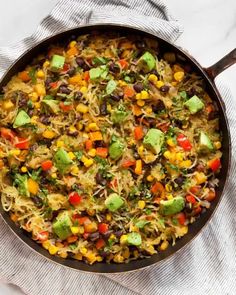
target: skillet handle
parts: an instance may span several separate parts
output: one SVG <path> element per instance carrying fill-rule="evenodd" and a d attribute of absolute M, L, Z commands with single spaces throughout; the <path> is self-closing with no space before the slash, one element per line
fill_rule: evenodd
<path fill-rule="evenodd" d="M 223 71 L 235 63 L 236 63 L 236 48 L 229 53 L 217 62 L 211 66 L 207 68 L 205 68 L 205 70 L 207 73 L 210 79 L 213 80 Z"/>

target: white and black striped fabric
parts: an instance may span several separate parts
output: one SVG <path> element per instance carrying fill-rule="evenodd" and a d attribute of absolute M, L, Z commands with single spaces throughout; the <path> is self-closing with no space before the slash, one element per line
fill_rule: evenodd
<path fill-rule="evenodd" d="M 233 156 L 231 177 L 222 201 L 214 217 L 210 223 L 196 239 L 189 246 L 158 266 L 154 266 L 144 270 L 129 274 L 94 275 L 74 271 L 52 263 L 33 252 L 18 239 L 14 235 L 0 218 L 0 278 L 4 279 L 21 287 L 26 294 L 33 295 L 71 295 L 78 294 L 93 295 L 120 294 L 132 295 L 136 294 L 149 295 L 190 295 L 210 294 L 215 295 L 236 294 L 236 199 L 235 194 L 236 190 L 234 178 L 236 166 L 235 161 L 236 130 L 235 103 L 228 89 L 219 83 L 217 85 L 225 102 L 232 136 Z M 36 42 L 54 33 L 83 24 L 103 22 L 122 23 L 147 29 L 171 41 L 175 41 L 182 31 L 181 26 L 172 17 L 164 4 L 158 0 L 73 0 L 60 0 L 48 17 L 44 19 L 34 35 L 9 48 L 0 48 L 0 69 L 2 74 L 17 57 Z"/>

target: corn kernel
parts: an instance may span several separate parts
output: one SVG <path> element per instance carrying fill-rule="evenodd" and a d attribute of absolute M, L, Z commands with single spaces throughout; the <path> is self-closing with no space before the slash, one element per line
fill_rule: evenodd
<path fill-rule="evenodd" d="M 113 216 L 109 213 L 107 214 L 106 215 L 106 219 L 107 221 L 111 221 L 112 217 Z"/>
<path fill-rule="evenodd" d="M 180 161 L 179 166 L 181 168 L 189 168 L 192 164 L 191 160 L 185 160 L 181 162 Z"/>
<path fill-rule="evenodd" d="M 174 79 L 179 82 L 181 82 L 183 80 L 184 76 L 184 72 L 180 71 L 178 73 L 177 71 L 174 75 Z"/>
<path fill-rule="evenodd" d="M 32 92 L 29 96 L 30 98 L 33 102 L 37 102 L 37 101 L 39 97 L 37 93 L 36 92 Z"/>
<path fill-rule="evenodd" d="M 162 81 L 157 81 L 155 85 L 156 85 L 157 88 L 162 88 L 160 87 L 164 86 L 164 82 Z"/>
<path fill-rule="evenodd" d="M 89 130 L 92 131 L 98 131 L 99 129 L 99 128 L 96 123 L 90 123 L 88 126 Z"/>
<path fill-rule="evenodd" d="M 93 263 L 96 261 L 96 257 L 95 252 L 94 254 L 91 250 L 87 255 L 86 253 L 86 257 L 88 261 L 88 262 L 92 264 Z"/>
<path fill-rule="evenodd" d="M 66 257 L 67 259 L 68 254 L 65 252 L 61 252 L 59 255 L 60 257 L 65 259 Z"/>
<path fill-rule="evenodd" d="M 70 228 L 72 233 L 75 235 L 79 233 L 79 227 L 73 226 Z"/>
<path fill-rule="evenodd" d="M 76 157 L 74 153 L 72 152 L 68 152 L 68 156 L 69 156 L 71 160 L 74 160 Z"/>
<path fill-rule="evenodd" d="M 80 122 L 79 121 L 76 125 L 76 127 L 79 131 L 83 129 L 83 124 Z"/>
<path fill-rule="evenodd" d="M 171 194 L 167 194 L 167 199 L 169 200 L 173 199 L 173 195 Z"/>
<path fill-rule="evenodd" d="M 77 233 L 82 234 L 84 233 L 84 227 L 82 226 L 77 227 L 79 228 L 79 232 Z"/>
<path fill-rule="evenodd" d="M 171 184 L 167 184 L 166 183 L 165 188 L 167 192 L 171 192 L 172 191 L 172 187 Z"/>
<path fill-rule="evenodd" d="M 84 86 L 80 88 L 80 92 L 84 93 L 83 94 L 87 92 L 87 90 L 88 90 L 86 86 Z"/>
<path fill-rule="evenodd" d="M 42 243 L 43 249 L 44 247 L 47 251 L 49 248 L 49 246 L 52 244 L 47 240 Z"/>
<path fill-rule="evenodd" d="M 44 96 L 46 93 L 46 91 L 44 85 L 40 84 L 36 84 L 34 87 L 36 93 L 40 96 Z"/>
<path fill-rule="evenodd" d="M 89 150 L 88 153 L 89 156 L 94 157 L 96 156 L 96 149 L 93 148 Z"/>
<path fill-rule="evenodd" d="M 17 156 L 19 156 L 21 152 L 19 149 L 14 149 L 10 151 L 10 155 Z"/>
<path fill-rule="evenodd" d="M 114 240 L 116 240 L 116 236 L 113 234 L 111 234 L 109 238 L 109 239 Z"/>
<path fill-rule="evenodd" d="M 137 93 L 135 97 L 136 97 L 137 100 L 141 100 L 141 93 Z"/>
<path fill-rule="evenodd" d="M 83 163 L 89 159 L 83 155 L 81 158 L 81 160 Z"/>
<path fill-rule="evenodd" d="M 43 79 L 45 76 L 44 72 L 41 70 L 39 70 L 36 75 L 37 75 L 37 78 Z"/>
<path fill-rule="evenodd" d="M 217 149 L 220 149 L 221 147 L 222 146 L 220 141 L 218 141 L 214 143 L 214 147 Z"/>
<path fill-rule="evenodd" d="M 63 248 L 64 247 L 63 243 L 59 242 L 57 242 L 56 241 L 55 246 L 59 248 Z"/>
<path fill-rule="evenodd" d="M 21 172 L 26 173 L 28 171 L 27 167 L 23 166 L 21 168 Z"/>
<path fill-rule="evenodd" d="M 71 171 L 72 174 L 78 174 L 79 172 L 79 168 L 76 166 L 72 166 Z"/>
<path fill-rule="evenodd" d="M 111 104 L 107 104 L 107 111 L 110 113 L 112 111 L 112 107 Z"/>
<path fill-rule="evenodd" d="M 135 171 L 134 169 L 135 174 L 140 175 L 142 174 L 142 161 L 141 160 L 137 160 L 135 166 Z"/>
<path fill-rule="evenodd" d="M 126 86 L 128 84 L 124 81 L 120 80 L 118 82 L 120 87 L 121 86 L 122 88 L 122 86 Z"/>
<path fill-rule="evenodd" d="M 184 72 L 184 70 L 180 65 L 176 64 L 175 64 L 172 69 L 174 73 L 177 72 Z"/>
<path fill-rule="evenodd" d="M 172 86 L 175 86 L 173 87 L 177 86 L 178 83 L 176 81 L 172 81 L 174 82 L 171 82 Z"/>
<path fill-rule="evenodd" d="M 33 124 L 37 124 L 38 118 L 40 117 L 36 116 L 32 116 L 34 117 L 31 117 L 31 123 Z"/>
<path fill-rule="evenodd" d="M 123 245 L 127 243 L 127 235 L 122 235 L 120 238 L 120 244 Z"/>
<path fill-rule="evenodd" d="M 196 172 L 194 177 L 197 183 L 197 184 L 201 184 L 205 182 L 207 180 L 207 176 L 202 172 Z"/>
<path fill-rule="evenodd" d="M 83 246 L 80 250 L 81 254 L 84 255 L 89 251 L 84 247 Z"/>
<path fill-rule="evenodd" d="M 104 259 L 100 256 L 97 256 L 96 260 L 99 262 L 100 262 Z"/>
<path fill-rule="evenodd" d="M 142 90 L 140 94 L 141 94 L 141 95 L 140 99 L 144 99 L 144 100 L 149 98 L 149 94 L 146 90 Z"/>
<path fill-rule="evenodd" d="M 127 259 L 130 257 L 130 253 L 129 248 L 126 248 L 124 252 L 123 251 L 123 256 L 126 260 Z"/>
<path fill-rule="evenodd" d="M 172 147 L 176 146 L 175 142 L 174 142 L 173 138 L 168 138 L 166 142 L 167 142 L 168 145 Z"/>
<path fill-rule="evenodd" d="M 152 74 L 150 74 L 148 78 L 149 81 L 155 83 L 158 81 L 158 77 L 156 75 Z"/>
<path fill-rule="evenodd" d="M 147 181 L 151 182 L 155 179 L 154 178 L 152 175 L 148 175 L 146 179 L 147 179 Z"/>
<path fill-rule="evenodd" d="M 87 168 L 88 168 L 93 165 L 94 162 L 93 159 L 88 159 L 88 160 L 84 162 L 84 166 Z"/>
<path fill-rule="evenodd" d="M 144 151 L 144 147 L 142 144 L 139 148 L 138 146 L 138 153 L 141 157 L 142 156 Z"/>
<path fill-rule="evenodd" d="M 51 176 L 52 178 L 56 179 L 57 178 L 57 174 L 56 173 L 52 173 Z"/>
<path fill-rule="evenodd" d="M 40 102 L 36 102 L 35 101 L 34 106 L 36 109 L 40 109 L 41 105 Z"/>
<path fill-rule="evenodd" d="M 14 105 L 9 99 L 8 101 L 4 101 L 2 106 L 4 110 L 8 110 L 14 107 Z"/>
<path fill-rule="evenodd" d="M 81 103 L 80 102 L 76 108 L 76 111 L 84 114 L 88 112 L 89 109 L 87 108 L 89 107 Z"/>
<path fill-rule="evenodd" d="M 150 107 L 148 107 L 145 109 L 146 113 L 151 114 L 152 112 L 152 108 Z"/>
<path fill-rule="evenodd" d="M 82 254 L 80 253 L 78 253 L 72 257 L 77 260 L 82 260 L 83 258 Z"/>
<path fill-rule="evenodd" d="M 170 159 L 171 155 L 171 152 L 169 151 L 165 151 L 164 154 L 163 154 L 166 159 Z"/>
<path fill-rule="evenodd" d="M 184 155 L 183 153 L 179 152 L 177 153 L 176 154 L 176 160 L 179 161 L 183 161 Z"/>
<path fill-rule="evenodd" d="M 141 107 L 143 107 L 145 105 L 145 101 L 140 99 L 137 100 L 137 105 Z"/>
<path fill-rule="evenodd" d="M 139 257 L 139 253 L 138 250 L 134 250 L 133 253 L 133 254 L 135 258 Z"/>
<path fill-rule="evenodd" d="M 47 68 L 50 64 L 50 63 L 47 59 L 43 64 L 43 68 Z"/>
<path fill-rule="evenodd" d="M 49 253 L 52 255 L 54 255 L 58 252 L 59 248 L 53 245 L 50 245 L 48 249 Z"/>
<path fill-rule="evenodd" d="M 146 202 L 142 200 L 140 200 L 139 199 L 138 204 L 139 209 L 144 209 L 146 204 Z"/>
<path fill-rule="evenodd" d="M 64 146 L 64 142 L 60 140 L 58 140 L 56 144 L 58 148 L 63 147 Z"/>
<path fill-rule="evenodd" d="M 45 130 L 42 134 L 43 137 L 49 139 L 50 139 L 54 138 L 56 134 L 54 134 L 56 133 L 50 130 Z"/>
<path fill-rule="evenodd" d="M 73 42 L 72 40 L 69 44 L 69 46 L 70 48 L 75 47 L 75 46 L 77 43 L 75 40 Z"/>
<path fill-rule="evenodd" d="M 167 249 L 169 245 L 169 242 L 167 241 L 163 241 L 161 245 L 160 246 L 160 250 L 163 251 Z"/>
<path fill-rule="evenodd" d="M 77 130 L 74 126 L 70 126 L 69 128 L 69 132 L 71 132 L 72 133 L 77 131 Z"/>

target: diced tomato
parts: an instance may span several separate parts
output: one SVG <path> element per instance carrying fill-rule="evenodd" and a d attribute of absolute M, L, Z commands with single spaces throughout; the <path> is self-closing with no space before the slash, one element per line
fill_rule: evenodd
<path fill-rule="evenodd" d="M 129 86 L 126 86 L 124 89 L 124 96 L 130 98 L 134 96 L 135 94 L 135 92 L 133 88 Z"/>
<path fill-rule="evenodd" d="M 187 203 L 188 202 L 192 204 L 195 204 L 197 202 L 193 195 L 190 195 L 190 194 L 186 196 Z"/>
<path fill-rule="evenodd" d="M 16 135 L 11 129 L 6 128 L 2 127 L 0 130 L 1 136 L 2 137 L 5 139 L 12 141 Z"/>
<path fill-rule="evenodd" d="M 76 192 L 71 192 L 69 195 L 69 200 L 70 204 L 75 205 L 73 206 L 80 204 L 82 200 L 82 197 Z"/>
<path fill-rule="evenodd" d="M 93 145 L 93 141 L 89 139 L 85 141 L 85 147 L 86 151 L 90 151 L 88 150 L 92 149 Z"/>
<path fill-rule="evenodd" d="M 177 219 L 180 225 L 184 225 L 186 221 L 186 218 L 184 213 L 182 212 L 177 215 Z"/>
<path fill-rule="evenodd" d="M 59 105 L 61 109 L 65 112 L 67 112 L 73 109 L 73 104 L 72 103 L 68 104 L 63 103 L 65 102 L 60 102 Z"/>
<path fill-rule="evenodd" d="M 88 82 L 90 78 L 89 71 L 85 71 L 84 74 L 84 80 Z"/>
<path fill-rule="evenodd" d="M 127 160 L 123 162 L 121 166 L 124 168 L 128 168 L 135 165 L 136 161 L 134 160 Z"/>
<path fill-rule="evenodd" d="M 125 59 L 121 59 L 118 61 L 122 69 L 124 69 L 128 67 L 128 63 Z"/>
<path fill-rule="evenodd" d="M 210 190 L 206 198 L 205 199 L 210 202 L 214 200 L 216 198 L 216 194 L 215 191 L 211 190 Z"/>
<path fill-rule="evenodd" d="M 23 82 L 27 82 L 31 80 L 31 79 L 29 75 L 28 71 L 23 71 L 19 73 L 18 76 Z"/>
<path fill-rule="evenodd" d="M 53 162 L 51 160 L 47 160 L 41 163 L 41 167 L 43 171 L 47 171 L 51 169 L 53 165 Z"/>
<path fill-rule="evenodd" d="M 57 81 L 55 82 L 50 83 L 50 87 L 53 89 L 55 89 L 59 86 L 59 82 Z"/>
<path fill-rule="evenodd" d="M 43 231 L 37 234 L 37 240 L 41 241 L 42 242 L 46 241 L 47 239 L 48 241 L 49 233 L 48 231 Z"/>
<path fill-rule="evenodd" d="M 78 240 L 78 236 L 72 235 L 73 236 L 69 236 L 67 239 L 68 244 L 70 244 L 76 242 Z"/>
<path fill-rule="evenodd" d="M 197 185 L 195 186 L 194 186 L 190 188 L 190 192 L 196 195 L 201 189 L 201 186 Z"/>
<path fill-rule="evenodd" d="M 89 218 L 90 217 L 85 216 L 77 218 L 78 221 L 80 225 L 85 225 L 83 224 L 90 223 L 91 222 Z"/>
<path fill-rule="evenodd" d="M 163 198 L 165 195 L 165 190 L 163 186 L 160 182 L 156 182 L 156 183 L 152 185 L 151 189 L 151 193 L 152 193 L 161 198 Z"/>
<path fill-rule="evenodd" d="M 108 155 L 108 148 L 102 147 L 98 147 L 96 150 L 96 155 L 102 158 L 106 158 Z"/>
<path fill-rule="evenodd" d="M 198 208 L 197 206 L 194 210 L 194 215 L 197 215 L 201 213 L 202 209 L 199 205 Z"/>
<path fill-rule="evenodd" d="M 96 243 L 96 247 L 98 250 L 102 248 L 106 245 L 105 241 L 102 239 L 98 239 Z"/>
<path fill-rule="evenodd" d="M 107 232 L 109 227 L 108 224 L 104 223 L 100 223 L 98 226 L 98 229 L 99 233 L 104 234 Z"/>
<path fill-rule="evenodd" d="M 142 139 L 144 135 L 143 128 L 140 126 L 136 126 L 134 130 L 134 136 L 136 140 L 141 140 Z"/>
<path fill-rule="evenodd" d="M 13 145 L 17 148 L 22 149 L 22 150 L 30 148 L 29 147 L 29 140 L 24 138 L 20 138 L 19 137 L 15 138 L 17 139 L 16 143 Z"/>
<path fill-rule="evenodd" d="M 178 145 L 182 147 L 185 151 L 190 151 L 192 148 L 192 146 L 190 142 L 185 135 L 180 133 L 177 137 L 177 141 Z"/>
<path fill-rule="evenodd" d="M 221 162 L 219 158 L 215 158 L 217 159 L 210 160 L 208 163 L 209 168 L 214 172 L 218 170 L 221 166 Z"/>
<path fill-rule="evenodd" d="M 67 64 L 65 63 L 63 67 L 63 71 L 62 69 L 63 72 L 67 72 L 70 68 L 69 64 Z"/>
<path fill-rule="evenodd" d="M 88 238 L 90 234 L 85 232 L 83 235 L 83 237 L 85 240 L 88 239 Z"/>

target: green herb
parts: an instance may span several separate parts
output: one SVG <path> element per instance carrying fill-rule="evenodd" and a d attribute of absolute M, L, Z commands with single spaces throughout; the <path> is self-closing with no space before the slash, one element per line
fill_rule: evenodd
<path fill-rule="evenodd" d="M 144 226 L 150 223 L 149 221 L 145 220 L 140 220 L 136 222 L 135 225 L 136 226 L 139 228 L 144 228 Z"/>
<path fill-rule="evenodd" d="M 124 79 L 125 82 L 130 83 L 131 83 L 131 78 L 129 76 L 125 76 Z"/>
<path fill-rule="evenodd" d="M 111 94 L 116 88 L 117 84 L 114 80 L 110 80 L 107 85 L 106 88 L 106 92 L 107 94 Z"/>
<path fill-rule="evenodd" d="M 163 228 L 165 228 L 165 220 L 161 218 L 161 219 L 158 220 L 158 224 Z"/>
<path fill-rule="evenodd" d="M 16 175 L 15 173 L 14 180 L 14 186 L 15 184 L 18 188 L 19 193 L 20 195 L 29 197 L 30 195 L 29 191 L 28 190 L 28 178 L 26 174 L 22 175 L 18 173 Z"/>
<path fill-rule="evenodd" d="M 76 243 L 72 244 L 70 244 L 69 247 L 71 250 L 75 250 L 77 247 Z"/>
<path fill-rule="evenodd" d="M 53 211 L 52 208 L 49 207 L 45 209 L 44 212 L 44 217 L 47 219 L 51 219 L 53 215 L 52 216 Z"/>
<path fill-rule="evenodd" d="M 89 74 L 90 74 L 90 78 L 91 80 L 95 80 L 99 78 L 106 79 L 106 78 L 108 74 L 108 70 L 106 66 L 105 65 L 101 65 L 101 66 L 94 68 L 90 69 Z"/>
<path fill-rule="evenodd" d="M 27 105 L 29 108 L 33 108 L 34 105 L 33 104 L 32 100 L 28 100 Z"/>
<path fill-rule="evenodd" d="M 179 91 L 179 95 L 185 100 L 189 99 L 188 98 L 186 91 L 181 91 L 180 93 Z"/>
<path fill-rule="evenodd" d="M 40 174 L 42 170 L 40 167 L 38 170 L 33 170 L 31 174 L 29 172 L 30 177 L 34 180 L 36 181 L 40 179 Z"/>
<path fill-rule="evenodd" d="M 94 159 L 97 163 L 102 164 L 100 165 L 104 167 L 107 166 L 108 164 L 107 160 L 102 158 L 98 156 L 95 156 Z"/>
<path fill-rule="evenodd" d="M 145 214 L 150 215 L 152 212 L 153 211 L 149 208 L 148 208 L 144 210 Z"/>
<path fill-rule="evenodd" d="M 103 65 L 107 63 L 108 61 L 108 59 L 103 57 L 94 57 L 92 61 L 93 65 Z"/>
<path fill-rule="evenodd" d="M 172 170 L 179 171 L 179 168 L 176 166 L 170 163 L 167 163 L 168 166 L 169 164 L 169 166 Z"/>
<path fill-rule="evenodd" d="M 75 156 L 76 156 L 77 160 L 81 160 L 81 159 L 83 155 L 82 151 L 76 151 L 78 152 L 74 152 Z"/>
<path fill-rule="evenodd" d="M 29 75 L 33 84 L 36 84 L 37 81 L 36 76 L 36 68 L 31 68 L 29 72 Z"/>
<path fill-rule="evenodd" d="M 172 222 L 174 225 L 178 225 L 178 221 L 175 217 L 174 219 L 173 217 Z"/>

